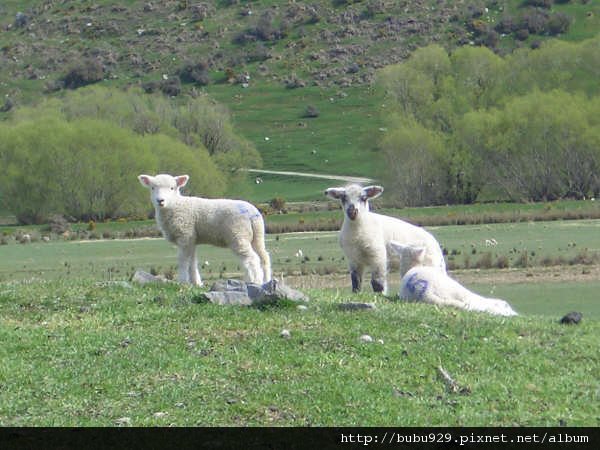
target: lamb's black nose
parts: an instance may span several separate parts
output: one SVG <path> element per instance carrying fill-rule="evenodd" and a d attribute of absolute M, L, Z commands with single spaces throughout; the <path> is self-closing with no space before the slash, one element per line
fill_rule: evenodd
<path fill-rule="evenodd" d="M 158 205 L 162 207 L 164 206 L 164 201 L 165 203 L 164 199 L 157 199 L 157 201 Z"/>
<path fill-rule="evenodd" d="M 348 206 L 347 211 L 346 211 L 348 216 L 351 220 L 355 220 L 358 213 L 358 210 L 354 205 L 350 204 L 352 205 Z"/>

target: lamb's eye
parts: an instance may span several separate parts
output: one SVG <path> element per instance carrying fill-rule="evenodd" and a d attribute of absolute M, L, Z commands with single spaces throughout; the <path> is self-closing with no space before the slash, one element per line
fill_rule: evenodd
<path fill-rule="evenodd" d="M 171 187 L 170 190 L 173 191 L 174 189 L 174 187 Z"/>

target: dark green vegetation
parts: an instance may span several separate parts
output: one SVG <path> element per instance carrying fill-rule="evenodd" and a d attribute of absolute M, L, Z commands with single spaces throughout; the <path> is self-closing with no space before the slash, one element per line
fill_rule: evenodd
<path fill-rule="evenodd" d="M 0 3 L 0 192 L 1 232 L 0 267 L 0 425 L 458 425 L 599 425 L 598 371 L 597 226 L 593 220 L 527 224 L 527 220 L 597 217 L 596 202 L 572 201 L 515 205 L 499 204 L 403 209 L 394 213 L 423 224 L 472 224 L 431 229 L 444 245 L 452 268 L 481 268 L 453 273 L 482 294 L 507 298 L 523 316 L 508 320 L 415 304 L 405 304 L 368 293 L 352 295 L 335 233 L 268 235 L 275 275 L 317 286 L 307 310 L 230 308 L 198 303 L 200 290 L 174 285 L 136 287 L 127 281 L 135 268 L 174 275 L 177 251 L 162 239 L 118 241 L 110 238 L 157 235 L 152 222 L 101 222 L 106 217 L 145 215 L 149 208 L 147 193 L 134 178 L 140 171 L 184 171 L 192 175 L 190 194 L 241 196 L 290 213 L 266 217 L 271 231 L 338 228 L 341 215 L 337 206 L 284 204 L 300 200 L 321 200 L 324 188 L 344 181 L 247 174 L 234 169 L 260 165 L 257 149 L 267 169 L 365 176 L 385 181 L 387 205 L 407 203 L 385 156 L 397 151 L 394 138 L 426 144 L 418 150 L 435 169 L 439 150 L 450 152 L 443 169 L 451 196 L 443 199 L 426 182 L 417 200 L 422 203 L 596 195 L 593 179 L 569 186 L 573 173 L 558 177 L 546 194 L 501 191 L 507 173 L 488 174 L 471 155 L 490 161 L 521 149 L 563 148 L 539 160 L 523 152 L 517 162 L 539 162 L 532 169 L 572 165 L 565 155 L 586 159 L 596 143 L 599 2 L 549 1 L 532 8 L 522 0 L 388 1 L 239 2 L 6 0 Z M 378 77 L 382 88 L 396 71 L 410 72 L 406 92 L 425 92 L 425 104 L 413 104 L 415 117 L 398 125 L 403 103 L 370 83 Z M 239 264 L 227 250 L 200 247 L 204 279 L 239 277 Z M 40 222 L 54 212 L 85 219 L 65 234 L 61 217 L 52 219 L 51 241 L 45 225 L 16 227 L 14 221 Z M 379 308 L 367 313 L 341 313 L 334 304 L 348 300 L 375 301 Z M 585 313 L 580 326 L 558 326 L 558 318 L 571 309 Z M 445 367 L 463 390 L 451 393 L 436 372 Z M 443 80 L 424 77 L 418 61 L 439 65 Z M 431 43 L 443 43 L 445 59 L 423 59 L 441 52 Z M 514 176 L 529 181 L 539 173 L 531 170 Z M 388 64 L 407 60 L 406 64 L 377 72 Z M 372 335 L 374 343 L 360 342 L 362 334 Z M 291 339 L 280 338 L 281 329 L 290 329 Z M 484 246 L 491 237 L 499 242 L 494 248 Z M 574 44 L 548 41 L 550 35 Z M 580 167 L 596 174 L 594 164 Z M 537 139 L 547 129 L 547 141 Z"/>
<path fill-rule="evenodd" d="M 600 192 L 600 180 L 597 175 L 600 167 L 600 94 L 598 82 L 594 82 L 600 69 L 600 37 L 574 44 L 560 41 L 549 41 L 539 49 L 531 50 L 522 49 L 502 58 L 485 48 L 463 47 L 448 55 L 446 51 L 437 45 L 419 49 L 403 64 L 388 67 L 381 72 L 380 80 L 393 101 L 390 106 L 389 130 L 382 142 L 388 169 L 384 177 L 394 196 L 405 203 L 415 205 L 428 205 L 434 203 L 469 203 L 491 194 L 515 201 L 532 201 L 594 197 Z"/>
<path fill-rule="evenodd" d="M 236 135 L 247 137 L 263 156 L 265 168 L 383 177 L 386 164 L 379 141 L 391 129 L 382 117 L 389 115 L 390 102 L 369 87 L 379 68 L 406 59 L 415 49 L 434 42 L 442 42 L 450 52 L 465 44 L 484 45 L 503 56 L 516 48 L 537 47 L 552 35 L 571 42 L 589 38 L 597 32 L 600 13 L 596 2 L 562 1 L 534 7 L 521 1 L 493 1 L 441 2 L 430 0 L 418 2 L 387 2 L 375 1 L 341 2 L 326 0 L 288 4 L 268 1 L 253 2 L 251 7 L 239 2 L 118 2 L 110 1 L 48 2 L 3 2 L 1 8 L 3 20 L 0 36 L 0 92 L 7 100 L 2 110 L 9 111 L 38 101 L 41 96 L 62 96 L 65 90 L 96 82 L 109 87 L 140 87 L 149 92 L 163 92 L 182 103 L 205 92 L 227 106 L 232 113 Z M 230 194 L 265 202 L 278 195 L 290 201 L 321 198 L 313 183 L 277 178 L 257 186 L 251 176 L 242 184 L 239 177 L 228 184 Z M 567 27 L 549 26 L 562 15 L 568 16 Z M 583 81 L 580 86 L 595 86 L 595 76 Z M 482 199 L 499 198 L 497 189 Z M 593 65 L 598 58 L 582 58 Z M 241 165 L 234 159 L 227 168 Z"/>
<path fill-rule="evenodd" d="M 586 319 L 578 326 L 562 326 L 554 318 L 535 316 L 504 319 L 415 304 L 401 304 L 368 294 L 353 296 L 345 291 L 314 292 L 307 310 L 285 307 L 264 310 L 197 304 L 198 291 L 176 286 L 136 287 L 121 283 L 56 281 L 27 283 L 14 282 L 0 284 L 0 332 L 3 344 L 0 350 L 0 422 L 3 426 L 224 425 L 326 425 L 451 426 L 476 425 L 599 426 L 597 335 L 600 331 L 599 321 Z M 334 304 L 351 299 L 377 302 L 377 311 L 355 313 L 340 312 Z M 450 391 L 437 372 L 440 365 L 458 382 L 459 392 Z M 366 344 L 358 338 L 367 333 L 374 341 Z M 291 331 L 288 339 L 279 336 L 283 328 Z"/>
<path fill-rule="evenodd" d="M 229 167 L 252 167 L 260 164 L 260 156 L 249 142 L 233 132 L 227 113 L 206 98 L 190 99 L 186 104 L 179 104 L 165 97 L 131 91 L 123 92 L 95 86 L 78 90 L 58 99 L 51 99 L 35 106 L 15 109 L 8 120 L 0 124 L 0 194 L 6 208 L 15 214 L 20 223 L 43 223 L 53 214 L 61 214 L 81 220 L 143 215 L 148 209 L 148 195 L 141 189 L 132 189 L 138 174 L 162 172 L 188 173 L 193 181 L 191 188 L 211 196 L 219 196 L 236 177 L 229 174 Z"/>

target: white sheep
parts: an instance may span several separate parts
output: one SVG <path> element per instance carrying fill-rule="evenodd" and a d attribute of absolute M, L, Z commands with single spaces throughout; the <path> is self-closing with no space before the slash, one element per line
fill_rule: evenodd
<path fill-rule="evenodd" d="M 245 201 L 225 199 L 208 199 L 181 195 L 180 190 L 189 180 L 189 175 L 175 176 L 160 174 L 155 176 L 141 175 L 138 178 L 142 185 L 151 189 L 151 200 L 155 210 L 156 222 L 167 240 L 178 246 L 178 275 L 181 282 L 202 286 L 196 254 L 196 244 L 210 244 L 221 247 L 228 247 L 240 257 L 245 271 L 246 281 L 261 284 L 271 279 L 270 257 L 266 250 L 264 240 L 265 230 L 263 218 L 255 206 Z"/>
<path fill-rule="evenodd" d="M 443 306 L 450 306 L 470 311 L 479 311 L 504 316 L 513 316 L 517 314 L 507 302 L 503 300 L 483 297 L 469 290 L 453 279 L 445 272 L 436 267 L 423 265 L 423 259 L 425 251 L 424 247 L 405 245 L 395 242 L 390 242 L 392 249 L 405 260 L 410 260 L 413 267 L 402 277 L 399 296 L 402 300 L 422 302 Z"/>
<path fill-rule="evenodd" d="M 445 263 L 442 251 L 438 242 L 433 236 L 422 228 L 413 225 L 399 219 L 370 212 L 368 200 L 378 197 L 384 191 L 382 186 L 370 186 L 364 187 L 354 184 L 345 187 L 329 188 L 324 193 L 329 197 L 340 201 L 344 212 L 344 218 L 339 238 L 340 245 L 348 261 L 353 291 L 357 292 L 361 290 L 362 276 L 366 267 L 371 269 L 371 285 L 375 292 L 387 293 L 387 272 L 389 268 L 397 265 L 398 259 L 391 250 L 389 243 L 393 240 L 403 243 L 423 246 L 426 250 L 424 257 L 427 263 L 445 272 Z M 410 267 L 404 261 L 400 260 L 400 269 L 401 277 Z"/>

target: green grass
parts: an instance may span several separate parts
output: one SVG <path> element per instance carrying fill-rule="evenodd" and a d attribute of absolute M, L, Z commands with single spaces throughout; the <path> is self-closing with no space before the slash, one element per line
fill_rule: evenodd
<path fill-rule="evenodd" d="M 553 282 L 532 282 L 481 284 L 477 283 L 469 284 L 469 288 L 485 296 L 492 296 L 508 300 L 514 305 L 520 315 L 541 315 L 550 317 L 559 318 L 571 311 L 578 311 L 586 318 L 596 320 L 600 319 L 600 306 L 596 300 L 600 282 L 594 279 L 590 279 L 586 281 L 566 281 L 562 280 Z"/>
<path fill-rule="evenodd" d="M 558 274 L 564 265 L 576 260 L 582 252 L 591 257 L 600 253 L 600 221 L 558 221 L 551 222 L 435 227 L 429 228 L 447 251 L 448 265 L 463 268 L 468 258 L 470 267 L 475 267 L 479 261 L 489 258 L 493 267 L 499 257 L 507 257 L 511 271 L 522 274 L 522 282 L 516 284 L 503 281 L 503 276 L 508 270 L 497 270 L 498 282 L 479 283 L 475 280 L 468 286 L 483 294 L 505 297 L 522 313 L 556 316 L 566 313 L 568 309 L 575 309 L 600 318 L 600 305 L 596 301 L 594 281 L 566 283 L 561 278 L 543 285 L 526 276 L 530 268 L 515 268 L 522 253 L 527 253 L 530 266 L 548 265 L 544 260 L 556 261 L 555 269 Z M 176 248 L 160 238 L 136 240 L 99 240 L 35 242 L 27 245 L 15 244 L 0 246 L 0 281 L 23 280 L 73 280 L 85 279 L 95 281 L 128 280 L 136 269 L 171 274 L 176 272 Z M 267 247 L 271 255 L 274 274 L 280 278 L 295 275 L 317 276 L 327 280 L 327 275 L 343 274 L 347 272 L 347 265 L 337 241 L 337 232 L 317 232 L 313 233 L 291 233 L 267 236 Z M 219 278 L 241 276 L 240 263 L 230 250 L 200 245 L 198 250 L 202 276 L 207 283 Z M 391 292 L 398 292 L 399 275 L 391 273 L 390 278 Z M 485 239 L 495 238 L 498 242 L 497 247 L 486 247 Z M 303 251 L 303 257 L 296 256 L 299 249 Z"/>
<path fill-rule="evenodd" d="M 600 328 L 600 306 L 596 300 L 600 281 L 537 282 L 522 270 L 523 282 L 503 282 L 503 271 L 479 271 L 488 281 L 478 281 L 474 271 L 462 271 L 454 276 L 471 276 L 467 286 L 483 294 L 508 299 L 521 316 L 509 319 L 397 301 L 370 293 L 351 294 L 348 281 L 341 288 L 306 289 L 311 300 L 304 312 L 290 305 L 265 309 L 224 307 L 198 302 L 200 289 L 176 285 L 138 286 L 127 281 L 134 269 L 174 270 L 176 250 L 163 239 L 8 244 L 0 247 L 0 426 L 108 426 L 124 423 L 134 426 L 260 425 L 315 426 L 349 425 L 438 426 L 599 426 L 600 418 L 597 377 L 600 361 L 596 358 Z M 599 221 L 554 222 L 435 227 L 430 229 L 448 250 L 505 253 L 517 245 L 542 253 L 567 255 L 582 247 L 600 249 Z M 344 272 L 345 266 L 334 232 L 267 235 L 275 274 Z M 211 263 L 201 269 L 205 280 L 239 275 L 239 264 L 229 251 L 201 245 L 199 261 Z M 340 312 L 335 304 L 348 301 L 376 302 L 377 310 L 365 312 Z M 466 390 L 462 393 L 449 392 L 436 371 L 440 365 Z M 585 317 L 579 326 L 560 326 L 557 319 L 570 310 L 581 311 Z M 497 248 L 484 247 L 485 238 L 498 239 Z M 359 341 L 363 333 L 374 337 L 372 344 Z M 291 339 L 279 337 L 282 329 L 290 329 Z M 398 289 L 398 277 L 392 275 L 392 293 Z M 307 258 L 303 261 L 294 255 L 300 248 Z"/>
<path fill-rule="evenodd" d="M 303 312 L 292 307 L 261 310 L 194 303 L 198 291 L 176 286 L 141 287 L 85 281 L 24 282 L 0 284 L 0 334 L 4 344 L 0 349 L 0 425 L 5 426 L 110 426 L 126 416 L 132 426 L 261 425 L 290 425 L 485 426 L 504 425 L 555 426 L 559 424 L 598 426 L 600 418 L 597 377 L 599 363 L 596 355 L 600 322 L 588 319 L 578 326 L 560 326 L 555 320 L 540 316 L 503 319 L 416 304 L 395 303 L 368 293 L 352 299 L 377 302 L 377 311 L 343 314 L 334 305 L 350 298 L 343 292 L 312 292 L 309 308 Z M 441 365 L 468 393 L 450 393 L 436 372 Z M 358 337 L 367 333 L 380 342 L 362 343 Z M 290 340 L 278 336 L 283 328 L 291 330 Z"/>
<path fill-rule="evenodd" d="M 241 133 L 252 141 L 260 152 L 266 169 L 292 170 L 308 172 L 375 177 L 382 169 L 380 158 L 374 158 L 377 152 L 376 141 L 373 136 L 381 126 L 380 107 L 383 97 L 367 87 L 360 87 L 344 89 L 311 87 L 300 89 L 287 89 L 282 86 L 275 86 L 262 82 L 258 82 L 246 90 L 238 86 L 214 85 L 209 87 L 208 92 L 219 101 L 227 105 L 232 113 L 234 125 Z M 319 118 L 304 118 L 305 110 L 310 104 L 319 110 Z"/>

